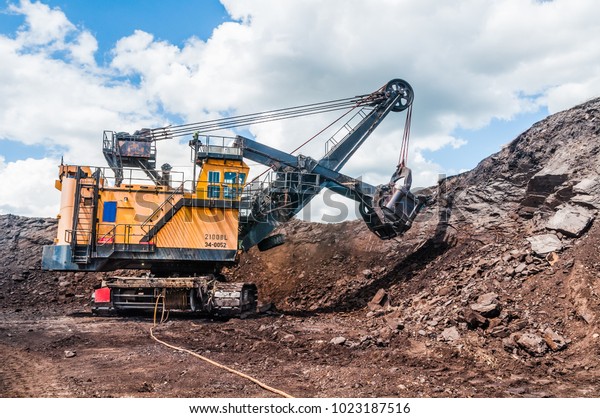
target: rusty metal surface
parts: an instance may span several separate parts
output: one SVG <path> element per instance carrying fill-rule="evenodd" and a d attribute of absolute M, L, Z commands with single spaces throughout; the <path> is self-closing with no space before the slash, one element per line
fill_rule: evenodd
<path fill-rule="evenodd" d="M 192 288 L 199 285 L 206 285 L 207 282 L 212 279 L 210 276 L 194 277 L 166 278 L 140 277 L 117 277 L 119 276 L 105 279 L 102 284 L 110 288 L 142 288 L 146 287 L 159 288 Z"/>
<path fill-rule="evenodd" d="M 121 156 L 124 157 L 147 158 L 151 158 L 151 143 L 143 141 L 118 140 L 119 151 Z"/>

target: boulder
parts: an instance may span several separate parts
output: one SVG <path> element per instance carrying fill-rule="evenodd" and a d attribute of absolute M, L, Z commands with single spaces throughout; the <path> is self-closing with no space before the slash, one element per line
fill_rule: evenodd
<path fill-rule="evenodd" d="M 545 258 L 547 262 L 548 262 L 550 266 L 554 266 L 559 260 L 559 256 L 554 252 L 549 252 L 551 253 L 547 254 Z"/>
<path fill-rule="evenodd" d="M 384 319 L 388 327 L 393 330 L 399 330 L 397 331 L 404 329 L 404 323 L 401 318 L 398 317 L 394 315 L 387 315 Z"/>
<path fill-rule="evenodd" d="M 591 223 L 594 217 L 594 213 L 590 210 L 579 206 L 566 206 L 557 211 L 549 220 L 546 226 L 547 229 L 555 230 L 564 234 L 570 237 L 579 237 L 588 227 Z"/>
<path fill-rule="evenodd" d="M 532 251 L 540 256 L 544 256 L 551 252 L 557 252 L 562 250 L 563 246 L 561 241 L 556 235 L 552 234 L 544 234 L 540 235 L 534 236 L 527 238 L 527 240 L 531 245 Z"/>
<path fill-rule="evenodd" d="M 522 273 L 526 270 L 527 266 L 527 264 L 523 262 L 522 261 L 514 270 L 514 272 L 518 274 Z"/>
<path fill-rule="evenodd" d="M 501 338 L 505 338 L 509 336 L 510 335 L 510 331 L 506 326 L 500 325 L 496 325 L 498 326 L 493 327 L 489 333 L 492 337 Z"/>
<path fill-rule="evenodd" d="M 459 339 L 460 335 L 457 328 L 453 326 L 443 330 L 441 334 L 441 338 L 445 341 L 451 342 Z"/>
<path fill-rule="evenodd" d="M 509 335 L 509 336 L 502 339 L 502 345 L 505 351 L 511 352 L 515 351 L 518 347 L 518 346 L 515 340 L 515 335 Z"/>
<path fill-rule="evenodd" d="M 527 194 L 537 194 L 548 195 L 552 193 L 555 189 L 557 187 L 564 183 L 568 178 L 570 170 L 567 164 L 563 164 L 557 167 L 550 165 L 541 170 L 533 176 L 528 183 L 527 190 Z"/>
<path fill-rule="evenodd" d="M 509 328 L 510 331 L 514 333 L 523 329 L 529 325 L 529 321 L 526 319 L 517 319 L 510 323 Z"/>
<path fill-rule="evenodd" d="M 531 177 L 527 185 L 525 196 L 520 203 L 520 207 L 518 210 L 518 215 L 526 219 L 531 219 L 539 207 L 543 205 L 551 194 L 568 179 L 570 171 L 568 164 L 558 164 L 551 164 L 547 166 Z"/>
<path fill-rule="evenodd" d="M 479 296 L 476 303 L 470 305 L 470 309 L 482 315 L 483 317 L 490 318 L 496 317 L 500 312 L 500 307 L 498 301 L 498 294 L 491 292 Z"/>
<path fill-rule="evenodd" d="M 546 328 L 543 334 L 544 341 L 545 341 L 552 351 L 559 351 L 567 347 L 567 342 L 564 337 L 563 337 L 554 331 L 550 328 Z"/>
<path fill-rule="evenodd" d="M 74 351 L 69 350 L 65 350 L 64 353 L 65 358 L 71 358 L 76 356 L 76 352 Z"/>
<path fill-rule="evenodd" d="M 592 209 L 600 209 L 600 200 L 596 196 L 590 195 L 586 195 L 580 194 L 582 195 L 577 195 L 573 196 L 570 200 L 571 203 Z"/>
<path fill-rule="evenodd" d="M 533 356 L 541 356 L 547 352 L 548 346 L 543 338 L 536 334 L 530 333 L 524 333 L 515 339 L 517 345 L 528 353 Z"/>
<path fill-rule="evenodd" d="M 573 187 L 573 191 L 574 193 L 583 194 L 589 194 L 597 187 L 598 183 L 598 179 L 596 178 L 585 178 L 575 185 Z"/>
<path fill-rule="evenodd" d="M 379 289 L 377 292 L 368 304 L 368 307 L 372 310 L 376 310 L 389 307 L 390 303 L 390 299 L 388 293 L 383 289 Z"/>
<path fill-rule="evenodd" d="M 489 323 L 488 319 L 473 310 L 469 308 L 465 308 L 462 313 L 464 319 L 467 323 L 470 328 L 473 329 L 480 327 L 485 329 Z"/>
<path fill-rule="evenodd" d="M 346 338 L 341 336 L 339 336 L 331 339 L 330 344 L 337 345 L 342 345 L 346 342 Z"/>

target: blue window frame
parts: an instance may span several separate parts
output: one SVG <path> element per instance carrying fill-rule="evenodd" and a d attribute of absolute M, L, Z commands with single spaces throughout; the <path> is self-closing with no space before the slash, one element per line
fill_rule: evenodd
<path fill-rule="evenodd" d="M 117 202 L 115 201 L 105 201 L 103 207 L 102 222 L 114 223 L 116 220 Z"/>
<path fill-rule="evenodd" d="M 207 190 L 208 198 L 220 198 L 220 186 L 209 185 Z"/>
<path fill-rule="evenodd" d="M 224 175 L 224 183 L 227 184 L 235 184 L 236 182 L 237 177 L 237 173 L 235 172 L 225 172 Z"/>
<path fill-rule="evenodd" d="M 238 188 L 236 187 L 227 186 L 223 186 L 223 190 L 224 198 L 227 199 L 236 199 L 237 195 Z"/>
<path fill-rule="evenodd" d="M 220 172 L 218 171 L 209 171 L 208 176 L 208 182 L 211 183 L 220 183 Z"/>

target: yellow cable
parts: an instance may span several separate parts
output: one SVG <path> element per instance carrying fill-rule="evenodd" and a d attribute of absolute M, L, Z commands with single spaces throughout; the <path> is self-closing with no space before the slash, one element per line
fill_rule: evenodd
<path fill-rule="evenodd" d="M 281 396 L 285 398 L 294 398 L 293 396 L 275 388 L 271 387 L 248 375 L 221 364 L 187 349 L 171 345 L 161 340 L 154 335 L 153 330 L 158 326 L 156 319 L 159 301 L 162 296 L 163 302 L 163 313 L 164 315 L 165 302 L 163 293 L 157 297 L 155 305 L 154 316 L 154 323 L 150 330 L 151 337 L 157 342 L 175 350 L 187 353 L 217 367 L 251 381 L 264 389 Z M 160 323 L 163 323 L 163 316 Z"/>

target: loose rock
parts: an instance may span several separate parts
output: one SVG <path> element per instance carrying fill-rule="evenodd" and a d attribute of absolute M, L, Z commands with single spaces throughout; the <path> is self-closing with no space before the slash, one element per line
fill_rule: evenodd
<path fill-rule="evenodd" d="M 65 353 L 64 354 L 65 358 L 71 358 L 76 356 L 76 352 L 74 351 L 67 350 L 63 352 Z"/>
<path fill-rule="evenodd" d="M 567 347 L 567 341 L 560 335 L 554 332 L 551 328 L 547 328 L 544 332 L 543 336 L 544 340 L 549 347 L 553 351 L 558 351 L 563 349 Z"/>
<path fill-rule="evenodd" d="M 527 264 L 525 263 L 521 263 L 515 268 L 514 272 L 518 274 L 519 274 L 525 271 L 527 267 Z"/>
<path fill-rule="evenodd" d="M 574 193 L 583 194 L 590 194 L 593 190 L 598 184 L 597 178 L 586 178 L 581 181 L 575 185 L 573 187 L 573 191 Z"/>
<path fill-rule="evenodd" d="M 555 234 L 543 234 L 541 235 L 533 236 L 526 239 L 530 242 L 533 252 L 541 256 L 544 256 L 551 252 L 557 252 L 561 251 L 563 247 L 562 243 Z"/>
<path fill-rule="evenodd" d="M 478 296 L 477 303 L 469 305 L 471 309 L 485 317 L 490 318 L 494 317 L 499 315 L 500 309 L 499 304 L 497 299 L 498 295 L 495 293 L 491 292 Z"/>
<path fill-rule="evenodd" d="M 387 292 L 383 289 L 379 289 L 375 295 L 368 304 L 369 308 L 372 310 L 376 310 L 380 309 L 384 307 L 388 307 L 390 303 L 389 296 Z"/>
<path fill-rule="evenodd" d="M 342 345 L 348 340 L 344 337 L 340 336 L 338 337 L 334 337 L 336 338 L 331 339 L 330 344 L 337 345 Z"/>
<path fill-rule="evenodd" d="M 541 356 L 547 352 L 548 346 L 542 337 L 538 335 L 530 333 L 524 333 L 515 339 L 515 340 L 519 347 L 526 351 L 528 353 L 533 356 Z"/>
<path fill-rule="evenodd" d="M 463 310 L 463 317 L 471 329 L 474 329 L 479 327 L 483 328 L 487 327 L 489 323 L 488 319 L 473 310 L 474 309 L 467 308 Z"/>
<path fill-rule="evenodd" d="M 441 338 L 446 341 L 451 342 L 460 339 L 460 335 L 458 329 L 455 326 L 444 329 L 441 334 Z"/>
<path fill-rule="evenodd" d="M 593 212 L 585 208 L 576 206 L 568 206 L 561 209 L 550 218 L 546 226 L 547 229 L 556 230 L 570 237 L 579 237 L 588 227 L 591 223 L 594 217 Z"/>

